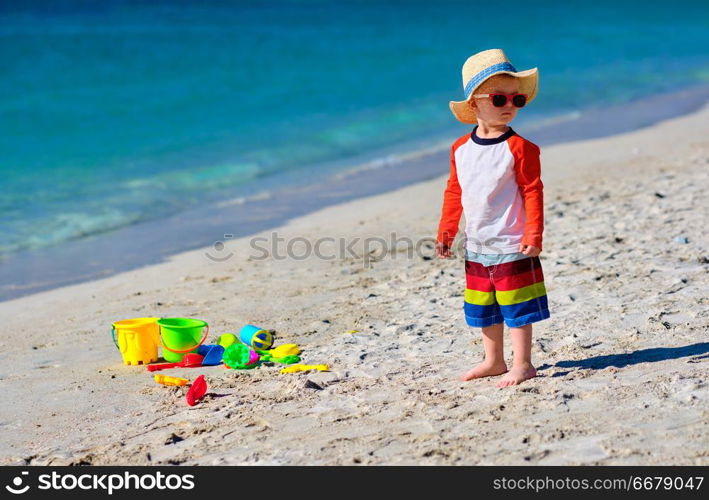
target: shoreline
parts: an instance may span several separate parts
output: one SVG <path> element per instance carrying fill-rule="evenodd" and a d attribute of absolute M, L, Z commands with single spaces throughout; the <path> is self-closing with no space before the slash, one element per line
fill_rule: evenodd
<path fill-rule="evenodd" d="M 246 236 L 229 244 L 232 259 L 219 263 L 206 259 L 203 249 L 182 253 L 152 266 L 0 303 L 0 316 L 9 334 L 0 338 L 0 388 L 9 402 L 1 418 L 0 463 L 19 465 L 281 464 L 340 465 L 370 464 L 493 465 L 707 465 L 707 323 L 706 293 L 709 240 L 695 228 L 709 224 L 706 203 L 709 106 L 702 110 L 634 132 L 542 149 L 547 221 L 542 259 L 553 318 L 534 325 L 533 359 L 540 376 L 517 387 L 497 391 L 493 379 L 461 383 L 455 377 L 483 357 L 479 331 L 466 327 L 461 310 L 464 275 L 461 261 L 406 257 L 405 249 L 394 249 L 368 267 L 357 257 L 332 260 L 253 260 Z M 238 373 L 218 367 L 174 370 L 177 377 L 204 373 L 209 382 L 209 396 L 195 408 L 186 407 L 182 389 L 156 386 L 143 368 L 124 366 L 109 337 L 112 320 L 147 316 L 203 318 L 210 323 L 212 339 L 249 322 L 276 331 L 277 344 L 296 343 L 304 350 L 304 363 L 330 363 L 331 372 L 283 375 L 273 366 Z M 323 208 L 279 227 L 279 235 L 314 240 L 324 235 L 354 237 L 383 236 L 393 231 L 417 240 L 431 236 L 437 223 L 445 175 L 396 190 Z"/>
<path fill-rule="evenodd" d="M 433 146 L 403 156 L 394 146 L 389 150 L 392 154 L 357 161 L 359 166 L 337 170 L 334 163 L 316 174 L 327 172 L 329 176 L 325 182 L 287 187 L 250 200 L 236 199 L 218 201 L 208 206 L 77 240 L 66 242 L 56 247 L 13 255 L 0 262 L 0 302 L 62 287 L 94 280 L 160 263 L 179 253 L 205 247 L 210 244 L 217 245 L 283 225 L 294 218 L 302 217 L 326 207 L 391 191 L 446 174 L 448 165 L 447 145 Z M 576 119 L 565 119 L 535 128 L 531 123 L 527 134 L 523 128 L 518 132 L 541 146 L 597 138 L 644 128 L 663 120 L 697 111 L 709 96 L 709 85 L 699 85 L 673 93 L 656 95 L 602 110 L 587 109 Z M 609 123 L 604 119 L 609 113 L 623 117 Z M 237 205 L 239 214 L 233 213 Z"/>

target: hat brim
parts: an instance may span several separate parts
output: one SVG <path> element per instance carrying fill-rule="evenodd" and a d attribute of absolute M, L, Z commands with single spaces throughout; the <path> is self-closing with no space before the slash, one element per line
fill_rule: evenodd
<path fill-rule="evenodd" d="M 463 123 L 469 124 L 473 124 L 477 123 L 477 117 L 475 112 L 469 104 L 476 89 L 491 77 L 500 74 L 507 74 L 520 79 L 520 88 L 519 93 L 528 94 L 527 103 L 531 102 L 536 96 L 538 88 L 538 68 L 533 68 L 528 70 L 518 72 L 500 71 L 492 74 L 473 88 L 469 98 L 463 101 L 450 101 L 449 106 L 452 112 L 457 119 Z"/>

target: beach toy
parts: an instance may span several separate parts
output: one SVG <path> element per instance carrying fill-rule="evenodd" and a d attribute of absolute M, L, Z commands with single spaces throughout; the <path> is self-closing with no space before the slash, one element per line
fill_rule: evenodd
<path fill-rule="evenodd" d="M 169 362 L 180 362 L 186 353 L 196 353 L 199 346 L 206 340 L 209 330 L 208 324 L 203 320 L 187 318 L 161 318 L 156 321 L 159 327 L 161 344 L 163 348 L 163 358 Z M 202 329 L 206 329 L 203 337 L 201 333 Z"/>
<path fill-rule="evenodd" d="M 269 349 L 273 343 L 273 338 L 271 333 L 254 325 L 245 325 L 241 330 L 239 336 L 240 340 L 245 344 L 254 349 L 265 350 Z"/>
<path fill-rule="evenodd" d="M 202 364 L 204 366 L 210 366 L 219 365 L 222 363 L 222 359 L 225 348 L 220 345 L 209 344 L 211 345 L 202 345 L 198 348 L 197 352 L 204 357 Z"/>
<path fill-rule="evenodd" d="M 275 362 L 282 364 L 290 365 L 292 364 L 299 363 L 301 360 L 300 356 L 296 355 L 289 355 L 281 358 L 277 358 L 273 357 L 269 360 Z"/>
<path fill-rule="evenodd" d="M 147 364 L 158 360 L 158 347 L 160 344 L 160 339 L 158 326 L 156 322 L 158 318 L 151 318 L 138 318 L 118 321 L 113 323 L 111 332 L 114 343 L 121 353 L 125 365 L 130 365 Z"/>
<path fill-rule="evenodd" d="M 242 344 L 236 343 L 226 349 L 223 355 L 223 360 L 225 367 L 233 369 L 246 369 L 255 367 L 260 358 L 259 354 Z"/>
<path fill-rule="evenodd" d="M 283 358 L 287 356 L 298 356 L 301 352 L 300 348 L 295 344 L 285 344 L 274 348 L 268 351 L 272 358 Z"/>
<path fill-rule="evenodd" d="M 278 363 L 291 365 L 292 364 L 299 363 L 301 360 L 300 356 L 296 355 L 290 355 L 280 358 L 273 358 L 274 361 L 278 362 Z"/>
<path fill-rule="evenodd" d="M 289 355 L 282 357 L 274 357 L 267 351 L 257 351 L 260 356 L 260 360 L 265 362 L 269 361 L 284 364 L 290 364 L 299 363 L 301 360 L 300 356 L 296 355 Z"/>
<path fill-rule="evenodd" d="M 281 369 L 280 373 L 284 374 L 285 373 L 293 373 L 297 372 L 313 370 L 324 371 L 329 371 L 329 366 L 324 364 L 316 365 L 311 365 L 295 364 Z"/>
<path fill-rule="evenodd" d="M 207 389 L 207 385 L 203 375 L 199 375 L 192 384 L 186 395 L 186 401 L 189 406 L 194 406 L 205 394 Z"/>
<path fill-rule="evenodd" d="M 158 371 L 160 370 L 178 367 L 186 368 L 197 367 L 202 366 L 203 356 L 197 354 L 189 353 L 183 356 L 185 357 L 179 362 L 173 363 L 167 363 L 155 365 L 148 365 L 148 371 Z"/>
<path fill-rule="evenodd" d="M 301 352 L 300 348 L 295 344 L 285 344 L 269 350 L 255 350 L 260 356 L 262 361 L 271 361 L 283 364 L 291 364 L 300 362 L 301 358 L 298 356 Z"/>
<path fill-rule="evenodd" d="M 167 386 L 184 386 L 188 384 L 189 380 L 184 378 L 174 377 L 169 376 L 160 374 L 156 374 L 154 377 L 155 382 Z"/>
<path fill-rule="evenodd" d="M 218 337 L 217 344 L 222 346 L 225 349 L 234 343 L 238 341 L 237 336 L 232 333 L 225 333 Z"/>

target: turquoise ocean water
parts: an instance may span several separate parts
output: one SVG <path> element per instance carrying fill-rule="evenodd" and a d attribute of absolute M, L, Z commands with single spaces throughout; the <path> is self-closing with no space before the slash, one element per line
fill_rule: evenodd
<path fill-rule="evenodd" d="M 314 182 L 363 155 L 389 154 L 401 145 L 464 133 L 467 128 L 453 120 L 447 101 L 463 99 L 460 66 L 471 53 L 490 48 L 503 47 L 518 70 L 540 67 L 540 96 L 518 116 L 523 125 L 709 82 L 709 5 L 706 1 L 666 2 L 530 2 L 422 1 L 392 2 L 357 1 L 107 2 L 9 2 L 0 4 L 0 177 L 0 258 L 43 249 L 234 197 L 256 197 L 291 184 Z"/>

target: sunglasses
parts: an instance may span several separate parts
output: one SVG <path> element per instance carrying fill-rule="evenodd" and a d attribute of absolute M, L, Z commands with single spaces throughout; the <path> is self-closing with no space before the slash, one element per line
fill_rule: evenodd
<path fill-rule="evenodd" d="M 510 95 L 498 93 L 492 93 L 488 94 L 477 94 L 473 97 L 480 98 L 489 98 L 494 107 L 502 107 L 506 105 L 509 99 L 512 103 L 516 108 L 521 108 L 525 106 L 527 101 L 527 94 L 510 94 Z"/>

